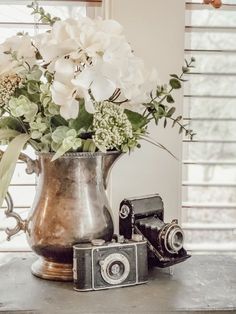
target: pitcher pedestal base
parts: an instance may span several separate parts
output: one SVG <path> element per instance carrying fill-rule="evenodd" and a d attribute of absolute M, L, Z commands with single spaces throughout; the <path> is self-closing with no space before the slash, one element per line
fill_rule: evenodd
<path fill-rule="evenodd" d="M 32 264 L 31 269 L 32 273 L 36 276 L 43 279 L 58 281 L 73 281 L 73 265 L 71 264 L 56 263 L 41 258 Z"/>

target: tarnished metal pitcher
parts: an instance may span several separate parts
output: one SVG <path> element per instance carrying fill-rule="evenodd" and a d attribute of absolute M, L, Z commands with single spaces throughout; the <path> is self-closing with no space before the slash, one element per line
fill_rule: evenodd
<path fill-rule="evenodd" d="M 32 273 L 37 276 L 45 279 L 69 281 L 72 280 L 72 268 L 73 252 L 72 247 L 75 243 L 88 242 L 96 238 L 102 238 L 107 241 L 111 240 L 113 233 L 113 223 L 111 212 L 106 193 L 107 181 L 110 170 L 115 161 L 121 154 L 117 152 L 111 152 L 107 153 L 69 153 L 58 159 L 52 162 L 52 154 L 39 153 L 37 160 L 33 161 L 29 158 L 21 155 L 21 158 L 28 164 L 27 173 L 35 172 L 38 176 L 37 193 L 31 210 L 27 220 L 21 220 L 18 214 L 14 213 L 12 204 L 8 194 L 7 198 L 8 202 L 8 207 L 7 216 L 16 218 L 17 222 L 17 226 L 13 229 L 6 229 L 9 238 L 20 230 L 24 230 L 27 235 L 28 242 L 33 251 L 41 257 L 32 265 Z"/>

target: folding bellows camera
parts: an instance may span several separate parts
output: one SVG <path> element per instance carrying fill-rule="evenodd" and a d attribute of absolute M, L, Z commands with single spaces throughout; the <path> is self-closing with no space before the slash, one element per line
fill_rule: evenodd
<path fill-rule="evenodd" d="M 182 262 L 190 257 L 183 247 L 184 239 L 184 235 L 183 231 L 179 225 L 177 220 L 174 220 L 170 223 L 164 223 L 164 205 L 162 199 L 158 194 L 147 196 L 146 197 L 125 199 L 120 203 L 119 220 L 119 228 L 120 234 L 124 236 L 127 239 L 131 239 L 133 234 L 141 234 L 147 242 L 148 248 L 148 261 L 150 266 L 167 267 Z"/>

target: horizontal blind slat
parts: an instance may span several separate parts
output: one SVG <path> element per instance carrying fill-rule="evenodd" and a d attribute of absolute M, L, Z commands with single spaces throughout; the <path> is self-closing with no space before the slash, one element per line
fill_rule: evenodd
<path fill-rule="evenodd" d="M 236 209 L 236 203 L 219 204 L 219 203 L 186 203 L 185 202 L 182 204 L 182 208 L 189 209 L 187 208 L 206 209 Z"/>
<path fill-rule="evenodd" d="M 236 182 L 229 183 L 213 182 L 215 183 L 209 182 L 192 182 L 184 181 L 183 183 L 182 181 L 182 186 L 185 187 L 220 187 L 218 188 L 223 187 L 236 187 Z"/>
<path fill-rule="evenodd" d="M 188 223 L 183 223 L 182 226 L 183 229 L 186 230 L 236 230 L 236 224 L 206 224 Z"/>
<path fill-rule="evenodd" d="M 207 165 L 205 166 L 211 165 L 215 165 L 232 166 L 230 165 L 236 166 L 236 161 L 226 161 L 228 160 L 223 161 L 211 160 L 213 161 L 198 160 L 194 161 L 192 160 L 184 160 L 181 162 L 185 165 Z"/>

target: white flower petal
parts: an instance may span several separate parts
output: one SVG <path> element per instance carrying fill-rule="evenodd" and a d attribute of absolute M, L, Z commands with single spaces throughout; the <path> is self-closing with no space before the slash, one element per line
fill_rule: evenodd
<path fill-rule="evenodd" d="M 70 83 L 72 79 L 74 76 L 75 67 L 74 63 L 70 60 L 63 58 L 59 58 L 55 63 L 55 68 L 54 66 L 55 72 L 54 78 L 56 82 L 57 81 L 70 85 L 72 83 Z"/>
<path fill-rule="evenodd" d="M 96 72 L 95 74 L 94 70 L 88 68 L 83 71 L 83 72 L 78 75 L 77 75 L 76 79 L 74 79 L 71 81 L 75 86 L 87 89 L 89 89 L 90 86 L 95 77 Z"/>
<path fill-rule="evenodd" d="M 68 100 L 65 104 L 60 107 L 60 113 L 63 118 L 67 120 L 70 119 L 76 119 L 78 117 L 79 111 L 79 102 L 74 99 Z"/>
<path fill-rule="evenodd" d="M 104 21 L 99 21 L 98 24 L 99 30 L 104 32 L 113 34 L 118 35 L 122 33 L 123 29 L 123 27 L 117 21 L 113 20 L 102 20 Z"/>
<path fill-rule="evenodd" d="M 116 89 L 116 84 L 110 80 L 107 79 L 103 77 L 99 77 L 101 78 L 98 78 L 92 83 L 91 88 L 92 95 L 93 95 L 96 101 L 100 101 L 109 99 L 112 96 Z"/>

